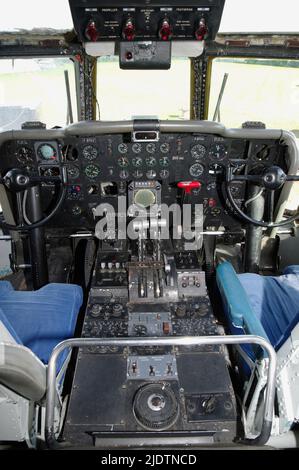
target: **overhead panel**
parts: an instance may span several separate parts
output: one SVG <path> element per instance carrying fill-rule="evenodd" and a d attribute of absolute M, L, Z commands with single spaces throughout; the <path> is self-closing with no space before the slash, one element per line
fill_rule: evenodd
<path fill-rule="evenodd" d="M 190 56 L 200 55 L 203 49 L 204 40 L 213 40 L 218 32 L 225 0 L 203 0 L 173 1 L 169 2 L 153 0 L 133 1 L 129 2 L 121 0 L 113 2 L 106 0 L 69 0 L 75 29 L 79 39 L 85 46 L 87 52 L 92 55 L 103 55 L 105 51 L 111 52 L 116 50 L 120 55 L 120 63 L 123 68 L 166 68 L 170 66 L 171 50 L 178 56 L 182 50 L 186 55 L 186 41 L 190 47 Z"/>

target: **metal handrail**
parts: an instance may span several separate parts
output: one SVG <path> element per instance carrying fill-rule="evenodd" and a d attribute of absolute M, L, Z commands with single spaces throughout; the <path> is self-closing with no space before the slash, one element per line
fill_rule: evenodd
<path fill-rule="evenodd" d="M 246 438 L 239 442 L 251 445 L 264 445 L 269 439 L 271 433 L 274 405 L 275 393 L 276 353 L 270 343 L 260 336 L 250 335 L 230 335 L 228 336 L 206 336 L 159 338 L 79 338 L 69 339 L 61 342 L 54 348 L 49 361 L 47 371 L 46 417 L 45 426 L 45 434 L 46 442 L 49 448 L 53 447 L 57 443 L 55 435 L 54 422 L 55 402 L 56 390 L 55 386 L 56 378 L 56 365 L 58 357 L 66 348 L 98 346 L 125 346 L 129 347 L 140 346 L 183 346 L 216 345 L 251 344 L 256 344 L 262 347 L 268 353 L 269 361 L 263 421 L 260 434 L 255 438 Z"/>

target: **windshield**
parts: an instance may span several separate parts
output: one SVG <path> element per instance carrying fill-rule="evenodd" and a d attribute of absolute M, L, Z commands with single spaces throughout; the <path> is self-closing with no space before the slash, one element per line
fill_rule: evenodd
<path fill-rule="evenodd" d="M 65 71 L 68 72 L 71 94 L 72 108 L 74 120 L 77 120 L 77 112 L 75 88 L 75 82 L 74 65 L 69 58 L 37 58 L 33 59 L 4 59 L 0 60 L 0 130 L 20 129 L 22 124 L 26 121 L 41 121 L 47 124 L 48 129 L 54 126 L 65 126 L 67 122 L 68 109 L 65 79 Z"/>
<path fill-rule="evenodd" d="M 215 58 L 212 63 L 208 119 L 214 119 L 217 103 L 226 73 L 227 78 L 218 114 L 216 111 L 216 119 L 228 127 L 240 127 L 245 121 L 261 121 L 269 128 L 282 128 L 299 133 L 299 118 L 298 114 L 299 102 L 299 61 L 283 59 L 232 58 Z"/>
<path fill-rule="evenodd" d="M 190 119 L 190 60 L 187 58 L 173 58 L 170 70 L 123 70 L 119 68 L 119 60 L 115 57 L 111 58 L 103 57 L 98 60 L 97 77 L 97 92 L 102 120 L 122 120 L 131 119 L 135 117 L 158 117 L 161 119 Z"/>

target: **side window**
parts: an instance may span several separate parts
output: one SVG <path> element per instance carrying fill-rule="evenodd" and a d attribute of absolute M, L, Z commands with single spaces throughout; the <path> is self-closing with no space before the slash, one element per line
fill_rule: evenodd
<path fill-rule="evenodd" d="M 299 60 L 246 58 L 217 58 L 213 59 L 211 66 L 211 78 L 208 113 L 208 119 L 213 119 L 224 79 L 226 73 L 227 78 L 222 97 L 217 119 L 227 127 L 238 128 L 246 121 L 261 121 L 269 128 L 275 128 L 293 131 L 299 141 Z M 288 210 L 297 210 L 299 198 L 299 184 L 294 183 L 287 205 Z"/>
<path fill-rule="evenodd" d="M 37 120 L 46 123 L 48 128 L 55 126 L 65 126 L 67 119 L 67 111 L 68 109 L 66 95 L 65 76 L 64 72 L 68 71 L 74 120 L 77 120 L 77 113 L 74 65 L 69 58 L 36 58 L 34 59 L 4 59 L 0 60 L 0 130 L 20 129 L 23 122 Z"/>
<path fill-rule="evenodd" d="M 238 58 L 229 58 L 214 58 L 211 67 L 211 82 L 209 99 L 208 118 L 213 118 L 224 75 L 227 74 L 227 79 L 220 107 L 220 120 L 226 127 L 240 127 L 244 121 L 263 121 L 268 128 L 283 128 L 287 130 L 292 130 L 299 136 L 299 117 L 298 113 L 299 101 L 299 60 L 278 59 Z"/>

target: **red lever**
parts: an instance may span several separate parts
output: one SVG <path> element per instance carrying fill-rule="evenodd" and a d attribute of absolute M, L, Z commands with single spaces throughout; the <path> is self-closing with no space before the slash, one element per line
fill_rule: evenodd
<path fill-rule="evenodd" d="M 134 40 L 135 36 L 135 28 L 132 20 L 130 19 L 128 19 L 123 30 L 123 38 L 127 40 L 127 41 L 131 41 Z"/>
<path fill-rule="evenodd" d="M 207 29 L 206 23 L 204 18 L 202 18 L 199 23 L 199 26 L 195 33 L 195 35 L 196 39 L 200 41 L 204 40 L 208 32 L 208 27 Z"/>
<path fill-rule="evenodd" d="M 190 194 L 193 189 L 197 189 L 201 188 L 202 185 L 201 182 L 197 181 L 183 181 L 177 183 L 177 187 L 184 190 L 186 194 Z"/>
<path fill-rule="evenodd" d="M 162 22 L 161 29 L 160 27 L 159 34 L 160 38 L 164 41 L 168 41 L 172 36 L 172 29 L 168 19 L 164 19 Z"/>
<path fill-rule="evenodd" d="M 97 29 L 97 27 L 95 21 L 91 20 L 90 20 L 85 30 L 85 35 L 87 39 L 92 41 L 95 42 L 97 41 L 99 37 L 99 33 Z"/>

